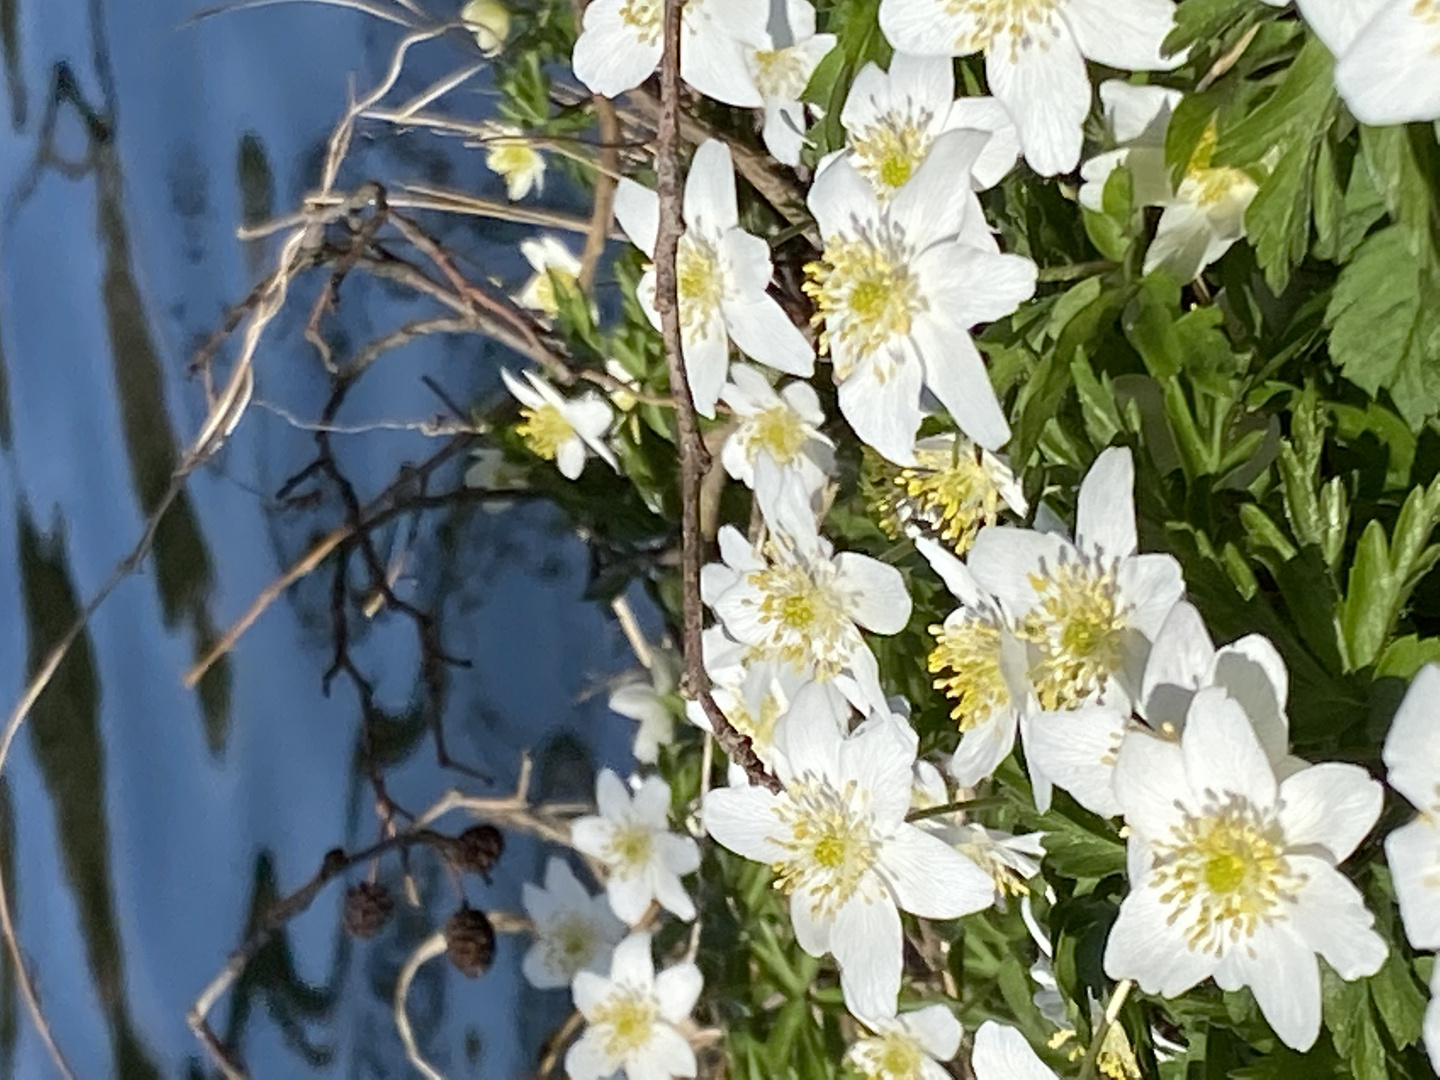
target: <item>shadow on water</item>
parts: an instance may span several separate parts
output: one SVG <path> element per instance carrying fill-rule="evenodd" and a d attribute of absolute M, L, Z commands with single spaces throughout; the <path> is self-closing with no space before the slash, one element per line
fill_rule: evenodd
<path fill-rule="evenodd" d="M 109 828 L 105 812 L 105 761 L 99 726 L 101 688 L 96 670 L 92 643 L 88 631 L 77 638 L 46 692 L 34 705 L 28 727 L 30 746 L 50 798 L 63 865 L 77 905 L 89 969 L 110 1030 L 116 1074 L 128 1080 L 159 1080 L 161 1074 L 134 1029 L 125 995 L 124 963 L 111 884 Z M 27 671 L 38 667 L 53 644 L 64 635 L 80 608 L 60 528 L 48 537 L 39 533 L 23 504 L 17 516 L 17 543 L 25 621 L 28 633 Z"/>
<path fill-rule="evenodd" d="M 163 371 L 143 297 L 135 281 L 123 203 L 123 179 L 116 147 L 113 99 L 98 108 L 85 98 L 68 63 L 56 64 L 35 164 L 21 191 L 32 191 L 47 168 L 56 168 L 73 178 L 94 176 L 96 195 L 97 234 L 101 242 L 103 266 L 101 293 L 127 459 L 140 514 L 148 519 L 160 505 L 179 461 L 176 436 L 165 405 Z M 154 541 L 155 580 L 166 628 L 187 624 L 195 657 L 206 651 L 218 635 L 208 607 L 215 586 L 213 564 L 189 495 L 183 489 L 159 524 Z M 223 752 L 230 724 L 231 673 L 228 658 L 222 658 L 198 686 L 208 745 L 214 754 Z M 87 137 L 86 153 L 78 162 L 66 162 L 53 148 L 61 114 L 67 108 L 82 120 Z M 96 43 L 96 66 L 102 74 L 109 68 L 102 40 Z M 107 99 L 110 95 L 108 78 L 101 77 Z"/>

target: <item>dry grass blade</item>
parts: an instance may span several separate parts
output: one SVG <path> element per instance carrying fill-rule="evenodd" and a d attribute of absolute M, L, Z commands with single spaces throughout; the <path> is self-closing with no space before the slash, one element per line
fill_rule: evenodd
<path fill-rule="evenodd" d="M 406 4 L 407 14 L 402 14 L 372 0 L 233 0 L 235 1 L 198 10 L 180 25 L 186 26 L 223 15 L 282 4 L 313 3 L 350 9 L 400 26 L 413 27 L 422 14 L 418 9 Z"/>

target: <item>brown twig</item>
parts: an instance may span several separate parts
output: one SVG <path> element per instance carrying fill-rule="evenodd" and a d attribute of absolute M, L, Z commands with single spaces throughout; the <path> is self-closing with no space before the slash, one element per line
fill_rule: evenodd
<path fill-rule="evenodd" d="M 682 229 L 680 170 L 678 156 L 679 122 L 679 54 L 681 35 L 681 0 L 665 0 L 663 49 L 660 67 L 661 95 L 657 126 L 657 176 L 659 219 L 655 250 L 656 306 L 659 313 L 676 416 L 681 464 L 682 542 L 683 650 L 689 691 L 698 699 L 722 748 L 754 781 L 777 793 L 782 786 L 757 757 L 749 738 L 736 730 L 713 701 L 704 665 L 702 646 L 703 612 L 699 593 L 704 540 L 701 528 L 701 486 L 709 465 L 709 454 L 702 440 L 683 358 L 676 270 L 677 249 Z"/>
<path fill-rule="evenodd" d="M 612 103 L 602 95 L 594 95 L 593 106 L 597 121 L 601 146 L 600 167 L 596 175 L 594 194 L 594 205 L 586 240 L 580 259 L 581 267 L 576 279 L 581 292 L 587 294 L 591 291 L 599 261 L 604 252 L 608 237 L 612 229 L 615 194 L 618 185 L 615 176 L 619 169 L 619 157 L 616 147 L 620 139 L 619 121 Z"/>

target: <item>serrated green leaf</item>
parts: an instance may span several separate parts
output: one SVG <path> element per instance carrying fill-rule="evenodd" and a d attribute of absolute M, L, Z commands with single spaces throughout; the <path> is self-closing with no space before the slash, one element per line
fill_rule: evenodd
<path fill-rule="evenodd" d="M 1417 1042 L 1421 1034 L 1427 998 L 1412 970 L 1398 950 L 1392 946 L 1380 971 L 1367 981 L 1370 996 L 1380 1017 L 1394 1044 L 1402 1049 Z M 1440 646 L 1440 640 L 1430 639 L 1432 644 Z"/>
<path fill-rule="evenodd" d="M 1391 568 L 1388 543 L 1383 525 L 1372 518 L 1362 533 L 1349 573 L 1341 623 L 1341 629 L 1349 669 L 1354 670 L 1365 667 L 1374 661 L 1384 643 L 1393 614 L 1398 582 Z"/>

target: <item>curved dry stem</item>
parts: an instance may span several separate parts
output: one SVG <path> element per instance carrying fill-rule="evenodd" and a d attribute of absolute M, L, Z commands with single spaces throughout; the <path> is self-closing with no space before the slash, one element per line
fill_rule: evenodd
<path fill-rule="evenodd" d="M 427 1080 L 445 1080 L 444 1076 L 426 1061 L 417 1045 L 407 1011 L 407 1000 L 410 987 L 422 964 L 445 953 L 446 943 L 443 932 L 438 930 L 421 942 L 405 961 L 399 973 L 394 991 L 393 1006 L 395 1024 L 409 1063 Z"/>

